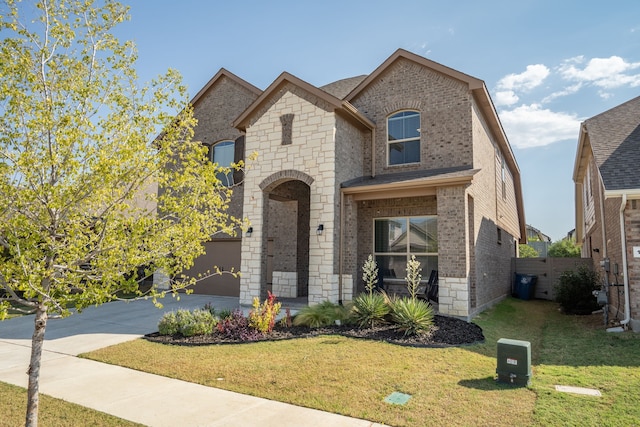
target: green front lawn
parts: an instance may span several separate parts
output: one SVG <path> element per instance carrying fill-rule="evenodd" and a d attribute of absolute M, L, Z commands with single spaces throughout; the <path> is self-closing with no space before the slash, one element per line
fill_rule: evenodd
<path fill-rule="evenodd" d="M 640 406 L 636 403 L 640 385 L 640 336 L 631 333 L 617 334 L 606 333 L 602 328 L 601 317 L 571 317 L 560 314 L 556 303 L 508 299 L 474 319 L 484 330 L 486 343 L 460 348 L 413 348 L 336 336 L 330 336 L 275 342 L 197 347 L 180 347 L 151 343 L 141 339 L 90 353 L 84 357 L 202 384 L 397 426 L 454 425 L 581 425 L 634 425 L 640 417 Z M 530 341 L 532 346 L 533 377 L 529 388 L 516 388 L 495 382 L 497 341 L 500 337 Z M 594 388 L 601 390 L 602 398 L 555 392 L 555 384 Z M 394 391 L 410 394 L 412 399 L 404 406 L 385 403 L 383 399 Z"/>
<path fill-rule="evenodd" d="M 45 427 L 96 426 L 110 426 L 114 427 L 135 426 L 140 426 L 140 424 L 134 423 L 97 411 L 45 395 L 40 394 L 39 425 Z M 0 426 L 17 426 L 24 425 L 27 405 L 27 393 L 26 389 L 9 384 L 0 382 Z"/>

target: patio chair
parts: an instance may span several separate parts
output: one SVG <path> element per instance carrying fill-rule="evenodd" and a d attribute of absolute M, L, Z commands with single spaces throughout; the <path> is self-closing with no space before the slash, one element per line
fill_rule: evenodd
<path fill-rule="evenodd" d="M 434 303 L 438 303 L 438 270 L 432 270 L 427 283 L 421 291 L 417 296 L 418 298 L 423 299 L 427 301 L 433 301 Z"/>

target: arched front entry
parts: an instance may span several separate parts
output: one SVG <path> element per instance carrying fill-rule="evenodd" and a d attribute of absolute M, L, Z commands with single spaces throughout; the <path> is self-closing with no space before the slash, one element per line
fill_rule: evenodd
<path fill-rule="evenodd" d="M 263 236 L 263 266 L 264 270 L 262 288 L 265 294 L 267 289 L 280 298 L 308 297 L 309 289 L 309 250 L 310 228 L 310 185 L 313 179 L 304 174 L 297 172 L 288 174 L 282 172 L 264 181 L 262 186 L 264 199 L 263 210 L 263 227 L 266 232 Z"/>

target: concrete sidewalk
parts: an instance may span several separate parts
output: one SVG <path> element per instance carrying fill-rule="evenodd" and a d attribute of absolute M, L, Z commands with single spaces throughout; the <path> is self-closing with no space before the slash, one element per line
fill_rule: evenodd
<path fill-rule="evenodd" d="M 258 426 L 265 427 L 306 426 L 367 427 L 380 425 L 369 421 L 352 418 L 213 388 L 74 357 L 79 354 L 138 338 L 147 333 L 157 331 L 157 323 L 164 312 L 180 308 L 201 308 L 208 302 L 218 309 L 239 307 L 237 298 L 200 295 L 184 295 L 179 302 L 168 296 L 163 302 L 164 308 L 159 310 L 149 301 L 115 302 L 92 308 L 64 319 L 52 319 L 48 321 L 41 368 L 40 392 L 129 420 L 151 426 Z M 33 320 L 33 316 L 25 316 L 0 322 L 0 381 L 26 387 Z"/>

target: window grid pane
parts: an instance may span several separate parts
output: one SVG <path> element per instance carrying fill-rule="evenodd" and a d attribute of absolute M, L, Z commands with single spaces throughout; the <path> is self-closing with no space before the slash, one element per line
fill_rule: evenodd
<path fill-rule="evenodd" d="M 374 219 L 374 254 L 379 270 L 380 277 L 392 279 L 403 279 L 406 274 L 406 264 L 413 254 L 421 264 L 423 281 L 428 280 L 431 271 L 438 269 L 437 217 L 432 216 L 424 217 L 405 217 L 378 219 Z"/>
<path fill-rule="evenodd" d="M 420 162 L 420 113 L 413 111 L 404 111 L 395 114 L 387 119 L 388 141 L 388 165 L 396 165 Z"/>

